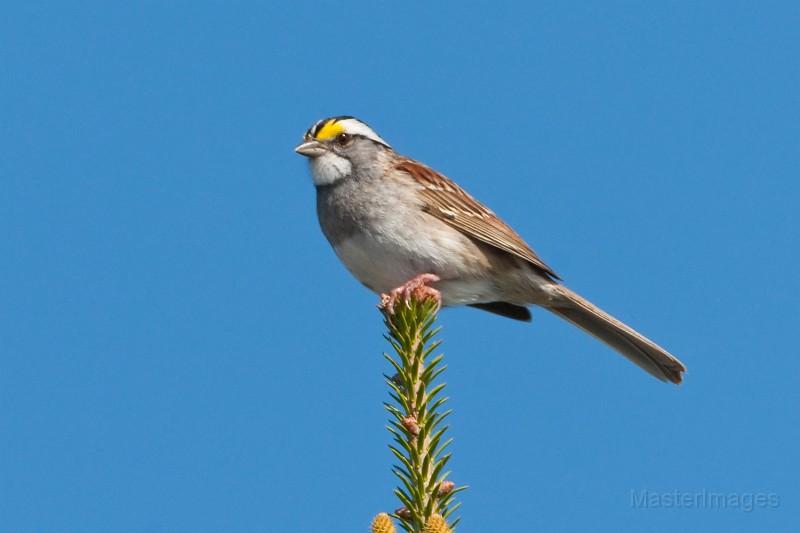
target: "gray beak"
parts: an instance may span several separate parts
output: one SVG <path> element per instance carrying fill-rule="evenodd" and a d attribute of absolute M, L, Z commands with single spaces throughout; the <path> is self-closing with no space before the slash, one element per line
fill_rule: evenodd
<path fill-rule="evenodd" d="M 295 152 L 301 155 L 311 158 L 319 157 L 320 156 L 327 152 L 327 148 L 319 142 L 315 140 L 302 143 L 295 148 Z"/>

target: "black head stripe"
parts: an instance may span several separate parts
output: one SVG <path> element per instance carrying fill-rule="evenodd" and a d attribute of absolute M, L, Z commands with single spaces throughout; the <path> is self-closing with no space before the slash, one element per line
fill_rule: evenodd
<path fill-rule="evenodd" d="M 315 138 L 319 132 L 322 127 L 326 124 L 327 120 L 319 120 L 309 131 L 310 135 Z"/>
<path fill-rule="evenodd" d="M 319 121 L 313 126 L 308 130 L 307 134 L 311 135 L 312 137 L 316 138 L 320 131 L 326 124 L 331 123 L 335 123 L 344 120 L 350 119 L 354 119 L 355 117 L 345 115 L 341 115 L 324 119 Z"/>

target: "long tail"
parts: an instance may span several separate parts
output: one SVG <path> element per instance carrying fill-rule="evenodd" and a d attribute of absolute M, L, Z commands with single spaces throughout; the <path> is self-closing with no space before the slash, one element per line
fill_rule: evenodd
<path fill-rule="evenodd" d="M 551 290 L 555 293 L 553 299 L 546 308 L 550 311 L 584 330 L 603 342 L 658 379 L 678 384 L 682 381 L 682 373 L 686 370 L 684 365 L 675 357 L 653 342 L 564 286 L 554 285 Z"/>

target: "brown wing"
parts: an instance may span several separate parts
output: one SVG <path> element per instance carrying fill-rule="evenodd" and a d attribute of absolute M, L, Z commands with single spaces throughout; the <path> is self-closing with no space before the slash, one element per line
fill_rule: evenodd
<path fill-rule="evenodd" d="M 546 265 L 512 228 L 499 219 L 493 212 L 475 199 L 448 178 L 428 167 L 412 160 L 403 160 L 395 168 L 411 175 L 423 188 L 418 192 L 425 202 L 425 211 L 454 227 L 471 238 L 487 244 L 525 260 L 542 273 L 556 280 L 560 279 L 550 267 Z"/>

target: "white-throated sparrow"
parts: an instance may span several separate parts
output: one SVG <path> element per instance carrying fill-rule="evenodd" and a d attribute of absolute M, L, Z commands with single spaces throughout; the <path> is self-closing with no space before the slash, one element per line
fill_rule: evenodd
<path fill-rule="evenodd" d="M 680 383 L 685 367 L 678 359 L 656 344 L 559 283 L 560 279 L 516 233 L 490 210 L 445 176 L 422 164 L 397 153 L 365 123 L 352 117 L 340 116 L 319 121 L 307 131 L 296 152 L 309 158 L 312 177 L 317 191 L 317 212 L 323 232 L 344 264 L 359 281 L 376 293 L 386 293 L 412 280 L 416 283 L 427 282 L 440 292 L 443 306 L 467 305 L 519 320 L 531 320 L 527 305 L 539 305 L 588 332 L 661 380 Z"/>

